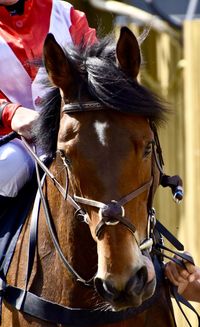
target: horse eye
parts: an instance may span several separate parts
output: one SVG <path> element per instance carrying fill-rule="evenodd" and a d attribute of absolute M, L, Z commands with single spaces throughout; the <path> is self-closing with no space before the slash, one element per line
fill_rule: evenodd
<path fill-rule="evenodd" d="M 151 154 L 152 150 L 152 142 L 150 142 L 150 144 L 149 142 L 145 148 L 144 153 L 144 157 L 146 157 Z"/>
<path fill-rule="evenodd" d="M 71 161 L 70 160 L 66 155 L 66 153 L 62 150 L 57 151 L 59 152 L 60 156 L 64 163 L 64 165 L 69 166 L 71 165 Z"/>

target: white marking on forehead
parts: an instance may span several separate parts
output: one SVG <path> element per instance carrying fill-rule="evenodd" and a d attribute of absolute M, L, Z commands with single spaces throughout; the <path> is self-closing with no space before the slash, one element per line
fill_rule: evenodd
<path fill-rule="evenodd" d="M 108 123 L 106 122 L 95 121 L 94 124 L 95 129 L 100 142 L 103 146 L 106 146 L 106 128 L 108 128 Z"/>

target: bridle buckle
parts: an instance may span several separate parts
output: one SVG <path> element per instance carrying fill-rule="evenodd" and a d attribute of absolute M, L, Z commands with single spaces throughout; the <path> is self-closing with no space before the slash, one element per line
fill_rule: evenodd
<path fill-rule="evenodd" d="M 112 226 L 116 225 L 120 222 L 120 218 L 125 216 L 125 211 L 124 207 L 119 204 L 116 200 L 111 200 L 110 203 L 106 204 L 101 208 L 100 207 L 99 213 L 100 219 L 107 225 L 112 225 Z"/>

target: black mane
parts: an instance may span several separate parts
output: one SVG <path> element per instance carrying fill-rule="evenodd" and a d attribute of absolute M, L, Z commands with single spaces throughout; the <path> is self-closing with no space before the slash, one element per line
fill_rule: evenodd
<path fill-rule="evenodd" d="M 77 74 L 77 82 L 80 87 L 80 94 L 88 93 L 93 100 L 97 100 L 114 110 L 126 113 L 131 113 L 146 117 L 151 121 L 157 124 L 165 120 L 166 114 L 166 110 L 159 99 L 151 92 L 137 82 L 129 77 L 117 66 L 115 53 L 116 45 L 113 41 L 113 37 L 107 37 L 93 45 L 84 46 L 82 43 L 79 47 L 71 46 L 64 50 L 67 57 Z M 34 129 L 38 145 L 48 154 L 55 153 L 56 149 L 58 129 L 59 129 L 60 113 L 61 101 L 58 88 L 52 88 L 52 91 L 47 95 L 42 104 L 42 109 L 40 117 Z"/>

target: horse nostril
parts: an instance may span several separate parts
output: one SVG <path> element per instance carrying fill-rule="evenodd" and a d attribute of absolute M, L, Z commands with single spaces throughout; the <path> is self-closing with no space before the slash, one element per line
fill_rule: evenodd
<path fill-rule="evenodd" d="M 103 297 L 104 295 L 103 283 L 102 279 L 96 277 L 94 280 L 94 283 L 96 291 L 100 294 L 99 295 Z"/>
<path fill-rule="evenodd" d="M 125 289 L 123 290 L 117 290 L 111 280 L 104 280 L 100 278 L 96 277 L 94 281 L 95 286 L 96 290 L 99 294 L 103 298 L 108 301 L 119 301 L 126 298 L 133 297 L 140 297 L 147 283 L 148 279 L 148 272 L 146 266 L 143 266 L 130 278 L 126 284 Z"/>
<path fill-rule="evenodd" d="M 107 281 L 103 281 L 103 286 L 105 290 L 109 295 L 113 296 L 113 297 L 118 295 L 118 292 L 117 291 L 111 283 L 112 282 Z"/>
<path fill-rule="evenodd" d="M 144 266 L 140 268 L 134 276 L 130 278 L 126 285 L 126 292 L 130 294 L 133 293 L 140 295 L 143 289 L 147 283 L 148 279 L 148 274 L 146 266 Z"/>
<path fill-rule="evenodd" d="M 94 282 L 96 290 L 99 294 L 101 296 L 104 298 L 111 300 L 115 298 L 118 294 L 117 290 L 115 289 L 111 282 L 107 281 L 101 279 L 96 277 Z"/>

